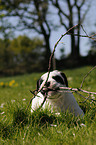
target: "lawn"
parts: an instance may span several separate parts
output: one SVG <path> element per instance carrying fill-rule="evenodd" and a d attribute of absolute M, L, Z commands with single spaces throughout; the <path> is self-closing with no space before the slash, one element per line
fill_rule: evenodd
<path fill-rule="evenodd" d="M 9 77 L 0 78 L 0 143 L 5 145 L 9 144 L 16 145 L 24 145 L 22 144 L 28 145 L 32 144 L 33 145 L 62 145 L 62 144 L 66 145 L 73 144 L 84 145 L 88 145 L 93 144 L 91 145 L 96 145 L 96 102 L 87 100 L 88 101 L 83 102 L 85 99 L 80 96 L 76 94 L 74 94 L 78 103 L 84 111 L 86 115 L 82 118 L 78 117 L 74 117 L 74 115 L 70 114 L 67 112 L 64 114 L 61 113 L 59 116 L 56 116 L 54 112 L 52 113 L 48 110 L 43 111 L 41 110 L 32 114 L 30 112 L 30 107 L 26 110 L 27 107 L 31 98 L 32 98 L 32 93 L 31 95 L 30 90 L 35 90 L 36 88 L 36 83 L 39 78 L 43 73 L 33 73 L 31 74 L 27 74 L 19 76 Z M 77 69 L 67 70 L 62 71 L 67 75 L 69 83 L 69 87 L 78 88 L 79 88 L 84 76 L 85 76 L 88 71 L 93 67 L 91 67 L 85 66 L 87 67 L 82 67 Z M 83 89 L 96 92 L 96 69 L 94 69 L 87 77 L 84 82 L 83 85 Z M 91 95 L 90 98 L 95 99 L 96 99 L 96 95 Z M 86 94 L 82 94 L 86 97 L 88 97 L 88 95 Z M 82 103 L 79 102 L 81 101 Z"/>

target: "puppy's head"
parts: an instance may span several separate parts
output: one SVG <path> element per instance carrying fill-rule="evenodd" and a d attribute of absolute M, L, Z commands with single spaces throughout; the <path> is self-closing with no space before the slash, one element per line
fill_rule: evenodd
<path fill-rule="evenodd" d="M 68 87 L 68 82 L 66 77 L 64 73 L 63 73 L 59 71 L 55 70 L 51 72 L 50 71 L 49 78 L 48 76 L 48 73 L 48 72 L 42 75 L 41 77 L 37 82 L 37 89 L 38 91 L 41 87 L 42 88 L 41 91 L 42 94 L 45 95 L 45 93 L 48 93 L 46 94 L 50 96 L 56 94 L 56 91 L 60 88 L 58 87 L 63 86 Z M 48 80 L 47 81 L 46 83 L 47 76 L 48 77 Z M 43 85 L 43 89 L 42 87 Z"/>

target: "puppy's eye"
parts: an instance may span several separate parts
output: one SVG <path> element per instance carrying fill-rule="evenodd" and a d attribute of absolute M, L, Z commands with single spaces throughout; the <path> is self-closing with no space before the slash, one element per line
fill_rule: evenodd
<path fill-rule="evenodd" d="M 60 83 L 64 85 L 64 83 L 63 79 L 59 76 L 58 75 L 56 76 L 51 77 L 58 83 Z"/>

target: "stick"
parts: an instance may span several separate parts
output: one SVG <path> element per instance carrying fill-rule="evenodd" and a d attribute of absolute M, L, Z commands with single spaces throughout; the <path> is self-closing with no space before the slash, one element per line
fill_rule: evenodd
<path fill-rule="evenodd" d="M 78 91 L 83 92 L 88 94 L 92 94 L 96 95 L 96 92 L 90 92 L 79 88 L 75 88 L 65 87 L 59 87 L 60 90 L 69 90 L 73 92 L 77 92 Z"/>
<path fill-rule="evenodd" d="M 96 67 L 95 65 L 84 77 L 82 82 L 80 88 L 81 89 L 85 80 L 85 79 L 92 71 L 92 69 L 93 71 Z"/>

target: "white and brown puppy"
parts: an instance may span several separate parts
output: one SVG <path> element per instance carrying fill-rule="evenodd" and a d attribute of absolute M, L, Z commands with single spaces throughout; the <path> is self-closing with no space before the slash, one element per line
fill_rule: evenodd
<path fill-rule="evenodd" d="M 60 91 L 59 87 L 68 87 L 68 82 L 66 77 L 65 74 L 57 70 L 50 72 L 49 77 L 48 76 L 48 72 L 42 75 L 40 79 L 37 82 L 37 90 L 38 90 L 43 87 L 43 88 L 37 95 L 33 100 L 32 102 L 31 111 L 32 112 L 39 108 L 44 100 L 44 98 L 47 94 L 47 98 L 45 102 L 42 107 L 43 109 L 48 108 L 52 110 L 54 110 L 58 112 L 63 111 L 61 112 L 65 112 L 68 109 L 70 112 L 75 114 L 75 116 L 81 115 L 83 116 L 84 114 L 82 110 L 79 106 L 76 100 L 71 91 Z M 48 77 L 47 83 L 45 83 L 47 78 Z"/>

